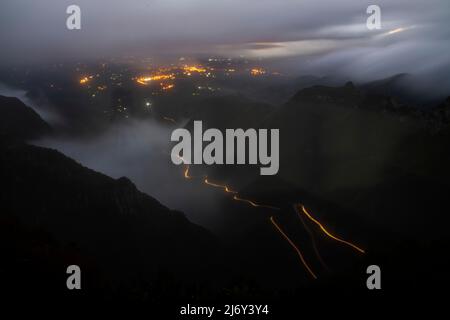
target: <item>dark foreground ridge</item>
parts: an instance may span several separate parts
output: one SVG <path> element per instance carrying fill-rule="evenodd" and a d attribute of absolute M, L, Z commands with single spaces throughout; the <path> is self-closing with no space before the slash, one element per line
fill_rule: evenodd
<path fill-rule="evenodd" d="M 170 210 L 151 197 L 141 192 L 126 178 L 114 179 L 84 167 L 56 151 L 24 144 L 1 142 L 0 171 L 1 178 L 0 212 L 2 243 L 5 261 L 1 271 L 3 279 L 9 279 L 11 287 L 2 285 L 3 293 L 22 290 L 29 287 L 25 279 L 40 283 L 36 288 L 46 288 L 49 292 L 62 293 L 65 286 L 65 269 L 68 265 L 75 264 L 86 270 L 93 268 L 96 276 L 87 280 L 86 289 L 107 290 L 101 286 L 120 286 L 121 279 L 139 281 L 142 286 L 158 277 L 160 281 L 169 281 L 173 274 L 178 279 L 193 279 L 197 282 L 204 274 L 213 272 L 206 266 L 213 266 L 216 260 L 215 255 L 218 250 L 218 243 L 208 231 L 188 221 L 182 213 Z M 30 279 L 25 275 L 34 270 Z M 25 287 L 18 286 L 23 280 Z M 60 280 L 52 283 L 49 279 Z M 69 245 L 69 251 L 63 248 Z M 102 279 L 109 279 L 103 284 Z"/>

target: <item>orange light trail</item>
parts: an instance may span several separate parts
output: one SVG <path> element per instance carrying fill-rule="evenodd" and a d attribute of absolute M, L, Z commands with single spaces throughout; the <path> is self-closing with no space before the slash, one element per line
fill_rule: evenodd
<path fill-rule="evenodd" d="M 207 177 L 204 179 L 204 183 L 210 186 L 220 188 L 224 190 L 227 193 L 237 194 L 237 192 L 232 190 L 227 186 L 226 185 L 222 185 L 210 182 L 207 178 Z"/>
<path fill-rule="evenodd" d="M 273 216 L 271 216 L 270 219 L 271 222 L 275 227 L 278 231 L 284 238 L 294 249 L 297 253 L 302 263 L 306 269 L 314 279 L 317 279 L 317 277 L 305 260 L 300 250 L 285 233 L 274 220 Z"/>
<path fill-rule="evenodd" d="M 233 200 L 243 202 L 249 204 L 254 207 L 265 208 L 267 208 L 275 210 L 280 210 L 280 208 L 268 205 L 263 205 L 247 199 L 240 198 L 237 196 L 238 192 L 233 190 L 229 187 L 227 185 L 223 185 L 215 183 L 209 181 L 207 177 L 203 178 L 203 183 L 209 186 L 222 189 L 227 193 L 229 193 L 234 194 L 233 199 Z M 190 165 L 187 164 L 184 171 L 184 178 L 186 179 L 190 179 L 194 178 L 190 175 Z M 185 159 L 178 155 L 177 157 L 185 162 Z"/>
<path fill-rule="evenodd" d="M 186 165 L 186 168 L 184 172 L 184 177 L 187 179 L 189 179 L 193 178 L 189 175 L 189 171 L 190 167 L 189 165 Z"/>
<path fill-rule="evenodd" d="M 244 202 L 249 204 L 254 207 L 262 207 L 276 210 L 280 210 L 280 208 L 272 206 L 259 204 L 255 202 L 250 200 L 237 197 L 237 195 L 234 195 L 233 198 L 234 200 Z"/>
<path fill-rule="evenodd" d="M 305 205 L 301 205 L 302 212 L 313 222 L 329 237 L 337 241 L 347 245 L 364 254 L 365 252 L 364 250 L 352 243 L 339 238 L 330 233 L 319 221 L 312 217 L 310 213 L 308 212 L 304 206 Z M 298 214 L 301 214 L 298 212 L 297 210 Z"/>
<path fill-rule="evenodd" d="M 309 235 L 311 239 L 313 249 L 315 253 L 315 254 L 319 261 L 325 269 L 329 270 L 329 268 L 321 256 L 316 243 L 314 235 L 309 227 L 308 227 L 303 218 L 302 215 L 298 214 L 299 218 L 302 223 L 302 224 Z M 298 213 L 296 208 L 294 207 L 295 211 Z"/>

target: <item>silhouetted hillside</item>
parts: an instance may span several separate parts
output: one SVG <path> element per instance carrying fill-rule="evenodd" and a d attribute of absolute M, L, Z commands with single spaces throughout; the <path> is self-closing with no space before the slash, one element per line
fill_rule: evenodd
<path fill-rule="evenodd" d="M 280 151 L 280 177 L 301 189 L 306 190 L 319 197 L 336 203 L 367 218 L 371 217 L 377 220 L 385 220 L 390 217 L 390 228 L 400 227 L 407 216 L 410 220 L 408 226 L 415 225 L 420 228 L 421 215 L 419 211 L 425 207 L 427 202 L 433 201 L 435 209 L 439 207 L 446 208 L 444 199 L 438 190 L 449 190 L 448 183 L 450 154 L 447 147 L 449 140 L 449 127 L 445 123 L 446 105 L 429 112 L 421 111 L 405 106 L 400 108 L 391 97 L 368 93 L 349 83 L 342 87 L 316 86 L 299 91 L 291 100 L 280 108 L 262 127 L 279 128 L 281 133 Z M 393 192 L 389 185 L 400 185 L 397 196 L 387 196 Z M 401 226 L 402 230 L 414 232 L 412 227 Z M 429 192 L 424 193 L 422 187 L 427 186 Z M 392 203 L 392 211 L 384 205 Z M 402 216 L 399 211 L 402 207 L 406 210 Z M 439 113 L 439 117 L 432 114 Z"/>
<path fill-rule="evenodd" d="M 0 136 L 6 137 L 10 139 L 14 139 L 25 140 L 38 138 L 51 132 L 51 128 L 34 110 L 27 106 L 18 99 L 13 97 L 0 96 Z"/>
<path fill-rule="evenodd" d="M 177 271 L 192 270 L 193 256 L 208 261 L 211 257 L 210 253 L 217 245 L 213 237 L 205 230 L 189 222 L 182 213 L 169 210 L 154 199 L 140 192 L 127 178 L 113 179 L 84 167 L 56 151 L 38 147 L 20 144 L 6 144 L 1 147 L 0 165 L 2 178 L 1 211 L 3 215 L 17 216 L 30 223 L 44 227 L 65 240 L 75 242 L 103 257 L 112 265 L 119 266 L 123 264 L 132 265 L 141 270 L 147 272 L 160 266 L 176 266 Z"/>

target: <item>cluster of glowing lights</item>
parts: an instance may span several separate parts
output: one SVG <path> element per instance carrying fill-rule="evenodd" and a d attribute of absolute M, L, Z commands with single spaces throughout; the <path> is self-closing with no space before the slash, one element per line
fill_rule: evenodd
<path fill-rule="evenodd" d="M 80 85 L 81 84 L 85 84 L 89 82 L 89 80 L 93 79 L 93 76 L 86 76 L 88 77 L 84 77 L 79 80 Z"/>
<path fill-rule="evenodd" d="M 174 88 L 174 84 L 165 84 L 161 83 L 160 86 L 161 84 L 161 89 L 165 91 L 169 90 L 173 88 Z"/>
<path fill-rule="evenodd" d="M 250 70 L 250 74 L 253 76 L 261 76 L 265 74 L 267 72 L 262 68 L 253 68 Z"/>
<path fill-rule="evenodd" d="M 140 84 L 145 85 L 149 83 L 149 82 L 156 81 L 171 80 L 175 79 L 175 75 L 173 74 L 158 74 L 154 75 L 146 77 L 138 77 L 136 81 Z"/>
<path fill-rule="evenodd" d="M 204 68 L 200 66 L 191 66 L 185 65 L 183 68 L 184 74 L 189 76 L 193 74 L 191 73 L 205 73 L 207 70 Z"/>

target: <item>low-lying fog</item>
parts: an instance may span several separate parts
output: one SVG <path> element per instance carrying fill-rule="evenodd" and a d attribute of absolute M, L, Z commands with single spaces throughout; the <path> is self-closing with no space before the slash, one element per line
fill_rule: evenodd
<path fill-rule="evenodd" d="M 26 105 L 30 107 L 42 117 L 45 121 L 53 126 L 57 126 L 64 122 L 61 117 L 53 112 L 50 112 L 49 109 L 38 105 L 31 99 L 27 95 L 27 91 L 20 89 L 11 87 L 0 82 L 0 95 L 11 97 L 15 97 L 22 101 Z"/>
<path fill-rule="evenodd" d="M 199 179 L 189 180 L 184 178 L 184 166 L 178 166 L 173 164 L 170 157 L 171 147 L 170 136 L 175 126 L 148 119 L 146 120 L 130 120 L 125 123 L 112 125 L 104 132 L 94 137 L 84 138 L 70 138 L 66 136 L 56 137 L 48 137 L 31 143 L 44 147 L 55 149 L 85 166 L 114 178 L 127 177 L 136 185 L 139 190 L 155 198 L 168 208 L 182 211 L 192 221 L 213 230 L 220 228 L 222 218 L 218 206 L 219 202 L 224 196 L 219 190 L 206 187 Z M 50 112 L 48 106 L 39 106 L 26 96 L 26 91 L 10 87 L 0 83 L 0 95 L 18 98 L 35 111 L 46 121 L 55 128 L 66 123 L 60 115 Z"/>
<path fill-rule="evenodd" d="M 59 138 L 47 138 L 34 143 L 38 145 L 56 149 L 79 162 L 85 166 L 115 178 L 125 176 L 131 179 L 139 189 L 155 198 L 168 207 L 182 211 L 193 221 L 206 226 L 213 227 L 214 223 L 215 205 L 221 194 L 216 190 L 212 190 L 194 182 L 186 180 L 184 176 L 184 166 L 177 166 L 172 163 L 170 156 L 170 135 L 173 128 L 164 125 L 152 120 L 139 121 L 134 119 L 125 124 L 116 125 L 97 137 L 86 140 Z"/>

